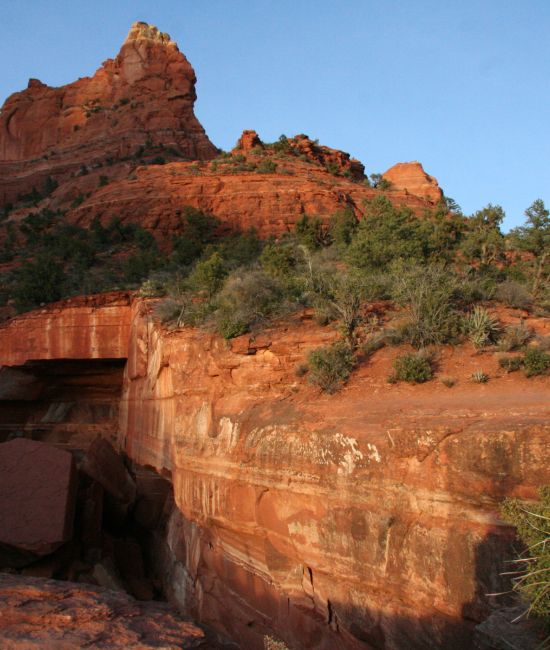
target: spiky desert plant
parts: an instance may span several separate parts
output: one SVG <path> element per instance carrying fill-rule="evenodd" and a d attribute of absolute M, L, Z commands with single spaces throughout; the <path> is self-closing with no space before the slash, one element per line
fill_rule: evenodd
<path fill-rule="evenodd" d="M 498 319 L 483 307 L 477 305 L 469 315 L 465 318 L 465 326 L 469 339 L 476 348 L 482 348 L 493 343 L 498 339 L 501 329 Z"/>
<path fill-rule="evenodd" d="M 513 589 L 521 595 L 529 604 L 523 615 L 535 613 L 550 623 L 550 485 L 539 489 L 540 503 L 528 503 L 514 499 L 506 499 L 502 505 L 501 509 L 504 519 L 515 526 L 519 537 L 525 546 L 525 550 L 513 562 L 516 566 L 516 570 L 507 572 L 503 574 L 512 576 Z"/>
<path fill-rule="evenodd" d="M 489 381 L 489 377 L 486 373 L 479 369 L 475 371 L 474 371 L 471 376 L 471 380 L 476 383 L 486 383 Z"/>

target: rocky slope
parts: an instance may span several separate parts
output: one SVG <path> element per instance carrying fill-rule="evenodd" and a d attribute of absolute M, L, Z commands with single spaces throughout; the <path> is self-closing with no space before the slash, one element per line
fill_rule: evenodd
<path fill-rule="evenodd" d="M 0 574 L 0 644 L 4 650 L 55 650 L 81 648 L 97 648 L 147 650 L 161 647 L 167 650 L 194 649 L 213 650 L 220 647 L 208 639 L 203 630 L 180 617 L 165 604 L 150 602 L 139 602 L 121 593 L 79 584 Z"/>
<path fill-rule="evenodd" d="M 209 140 L 193 113 L 196 77 L 192 67 L 169 36 L 143 23 L 134 23 L 118 55 L 104 63 L 92 77 L 85 77 L 67 86 L 52 88 L 32 78 L 27 89 L 8 97 L 0 114 L 0 204 L 15 200 L 18 194 L 29 193 L 33 187 L 40 191 L 49 177 L 60 183 L 68 180 L 84 167 L 104 165 L 161 146 L 168 156 L 194 160 L 210 159 L 216 155 L 216 149 Z"/>
<path fill-rule="evenodd" d="M 120 412 L 119 441 L 131 459 L 172 477 L 176 506 L 164 541 L 159 542 L 157 557 L 164 573 L 166 590 L 185 612 L 239 640 L 245 648 L 262 648 L 265 635 L 283 638 L 290 648 L 447 648 L 471 648 L 474 625 L 486 619 L 497 603 L 486 595 L 503 588 L 499 573 L 511 551 L 512 530 L 499 519 L 498 504 L 504 496 L 535 497 L 537 487 L 549 481 L 548 379 L 502 374 L 495 358 L 466 347 L 443 350 L 439 373 L 453 375 L 458 383 L 452 390 L 435 381 L 421 386 L 387 385 L 394 350 L 382 350 L 359 368 L 341 394 L 322 396 L 294 371 L 309 349 L 335 337 L 333 331 L 316 325 L 305 316 L 282 323 L 259 336 L 234 339 L 230 345 L 210 334 L 189 329 L 169 333 L 153 321 L 149 303 L 138 301 L 132 304 Z M 36 319 L 62 324 L 63 310 L 53 308 L 0 329 L 0 359 L 8 359 L 13 333 L 25 341 L 25 326 L 33 328 L 35 340 L 18 353 L 17 364 L 45 349 L 36 338 Z M 89 343 L 97 339 L 102 307 L 96 307 L 94 316 L 82 305 L 79 326 L 91 328 L 78 352 L 80 358 L 96 354 Z M 467 377 L 480 366 L 493 377 L 487 385 L 472 384 Z M 538 331 L 546 333 L 547 321 L 531 321 Z"/>

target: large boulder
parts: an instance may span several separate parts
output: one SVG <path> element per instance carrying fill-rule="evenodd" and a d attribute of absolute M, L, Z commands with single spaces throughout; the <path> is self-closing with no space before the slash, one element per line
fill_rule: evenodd
<path fill-rule="evenodd" d="M 72 535 L 77 483 L 72 454 L 44 443 L 25 439 L 16 439 L 0 444 L 0 566 L 21 566 L 36 558 L 50 553 L 70 539 Z"/>

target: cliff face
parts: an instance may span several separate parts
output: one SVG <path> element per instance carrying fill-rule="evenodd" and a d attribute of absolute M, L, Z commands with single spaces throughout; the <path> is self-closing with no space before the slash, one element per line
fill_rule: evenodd
<path fill-rule="evenodd" d="M 230 227 L 245 230 L 253 226 L 263 238 L 292 231 L 296 222 L 306 214 L 326 220 L 339 209 L 351 208 L 360 218 L 364 212 L 363 202 L 379 195 L 378 191 L 353 182 L 345 178 L 336 178 L 326 170 L 298 160 L 290 160 L 278 166 L 277 170 L 267 173 L 229 171 L 222 174 L 207 164 L 197 174 L 197 167 L 191 163 L 176 163 L 138 167 L 130 177 L 121 179 L 97 190 L 79 206 L 67 213 L 67 219 L 82 226 L 88 226 L 96 216 L 106 224 L 113 215 L 119 215 L 124 222 L 138 223 L 153 232 L 160 241 L 168 241 L 171 235 L 182 232 L 182 211 L 185 206 L 191 206 L 214 215 L 224 224 Z M 395 205 L 406 205 L 420 215 L 428 208 L 434 208 L 432 204 L 403 190 L 396 190 L 386 194 Z"/>
<path fill-rule="evenodd" d="M 479 360 L 468 350 L 449 352 L 445 361 L 464 379 L 452 392 L 440 384 L 409 387 L 386 385 L 391 364 L 386 351 L 360 369 L 340 395 L 321 396 L 293 371 L 308 350 L 332 335 L 311 324 L 289 324 L 254 340 L 238 339 L 229 346 L 215 337 L 190 330 L 167 334 L 150 324 L 137 306 L 121 407 L 121 444 L 136 461 L 172 472 L 176 503 L 185 520 L 174 521 L 172 593 L 201 620 L 223 626 L 231 637 L 245 639 L 245 647 L 259 647 L 258 634 L 273 629 L 294 648 L 470 648 L 473 625 L 489 615 L 491 604 L 486 595 L 502 589 L 500 574 L 510 548 L 511 531 L 498 517 L 498 504 L 505 495 L 535 496 L 536 488 L 550 479 L 547 461 L 549 434 L 545 379 L 534 385 L 523 378 L 500 380 L 481 389 L 466 380 Z M 182 551 L 175 538 L 187 542 Z"/>
<path fill-rule="evenodd" d="M 172 477 L 176 505 L 166 541 L 158 556 L 163 565 L 167 591 L 188 613 L 216 627 L 248 648 L 262 648 L 265 634 L 281 637 L 293 648 L 447 648 L 471 647 L 472 626 L 486 618 L 494 605 L 486 595 L 503 589 L 500 573 L 510 551 L 511 529 L 498 518 L 498 504 L 504 496 L 535 497 L 537 486 L 550 482 L 547 379 L 501 375 L 482 387 L 466 380 L 481 361 L 468 347 L 444 350 L 441 365 L 459 379 L 452 391 L 436 381 L 420 386 L 387 385 L 394 350 L 382 350 L 356 371 L 344 390 L 333 396 L 321 395 L 294 371 L 309 349 L 333 339 L 334 332 L 297 317 L 254 338 L 240 337 L 229 344 L 210 334 L 189 329 L 168 333 L 151 319 L 151 306 L 138 300 L 125 312 L 126 362 L 120 407 L 119 442 L 131 459 Z M 46 353 L 36 323 L 62 323 L 62 309 L 19 321 L 18 329 L 0 328 L 1 363 L 8 359 L 13 333 L 25 340 L 25 322 L 36 339 L 27 354 L 35 359 Z M 96 355 L 89 335 L 78 349 L 79 359 Z M 492 376 L 498 376 L 496 359 L 487 357 L 482 363 Z M 78 322 L 94 327 L 83 305 Z M 25 355 L 22 351 L 10 363 L 22 364 Z M 95 319 L 101 321 L 102 308 L 97 305 Z"/>
<path fill-rule="evenodd" d="M 185 159 L 202 160 L 214 157 L 217 152 L 193 113 L 196 77 L 192 67 L 169 36 L 143 23 L 134 23 L 118 55 L 106 61 L 92 77 L 86 77 L 61 88 L 52 88 L 32 78 L 27 89 L 7 98 L 0 115 L 0 203 L 14 200 L 19 193 L 29 192 L 34 187 L 39 191 L 48 177 L 64 182 L 84 165 L 104 164 L 106 160 L 132 156 L 141 147 L 163 146 L 174 150 Z"/>

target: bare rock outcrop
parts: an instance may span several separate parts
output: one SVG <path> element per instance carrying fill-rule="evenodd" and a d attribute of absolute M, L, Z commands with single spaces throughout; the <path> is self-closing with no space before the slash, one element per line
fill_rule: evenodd
<path fill-rule="evenodd" d="M 392 184 L 395 189 L 405 191 L 415 196 L 426 199 L 432 203 L 438 203 L 443 197 L 443 193 L 436 179 L 425 172 L 420 162 L 413 162 L 397 163 L 385 172 L 384 171 L 383 177 Z"/>
<path fill-rule="evenodd" d="M 196 77 L 193 68 L 168 35 L 145 23 L 134 23 L 117 57 L 104 62 L 92 77 L 85 77 L 63 87 L 54 88 L 32 78 L 27 89 L 14 94 L 7 99 L 0 113 L 0 204 L 16 199 L 16 195 L 42 189 L 48 177 L 62 183 L 84 167 L 103 164 L 155 148 L 162 148 L 165 156 L 194 160 L 212 159 L 217 152 L 193 113 Z"/>
<path fill-rule="evenodd" d="M 179 650 L 188 649 L 215 650 L 221 646 L 209 639 L 203 630 L 196 625 L 183 619 L 165 603 L 136 601 L 126 594 L 88 585 L 19 576 L 0 574 L 0 644 L 3 650 L 67 650 L 86 647 L 94 649 L 107 648 L 111 650 L 152 650 L 161 647 L 166 650 Z"/>

